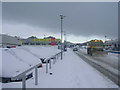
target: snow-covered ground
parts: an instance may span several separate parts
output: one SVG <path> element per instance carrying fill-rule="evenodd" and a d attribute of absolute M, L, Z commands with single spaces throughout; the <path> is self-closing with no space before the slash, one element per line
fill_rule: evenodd
<path fill-rule="evenodd" d="M 39 68 L 39 82 L 37 86 L 35 85 L 34 84 L 34 77 L 28 80 L 27 81 L 27 88 L 118 88 L 118 86 L 112 82 L 112 81 L 107 78 L 102 74 L 85 62 L 71 50 L 70 49 L 66 52 L 65 52 L 63 56 L 64 56 L 63 60 L 60 60 L 60 57 L 59 59 L 55 65 L 52 65 L 52 69 L 48 71 L 50 72 L 48 74 L 46 74 L 45 71 L 45 66 L 42 67 L 44 68 Z M 21 88 L 22 85 L 21 82 L 16 82 L 18 83 L 13 82 L 15 83 L 11 83 L 3 84 L 3 88 Z M 48 53 L 48 49 L 45 49 L 43 53 Z M 49 50 L 53 50 L 54 52 L 55 48 L 54 50 L 49 48 Z M 52 75 L 49 74 L 50 73 L 52 73 Z M 36 48 L 38 49 L 37 46 Z M 26 46 L 25 48 L 27 48 Z"/>

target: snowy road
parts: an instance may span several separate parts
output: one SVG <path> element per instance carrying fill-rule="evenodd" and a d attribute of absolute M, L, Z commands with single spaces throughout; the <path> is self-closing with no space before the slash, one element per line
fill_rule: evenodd
<path fill-rule="evenodd" d="M 27 88 L 118 88 L 118 86 L 110 80 L 107 78 L 101 73 L 94 68 L 92 67 L 84 61 L 71 50 L 69 49 L 68 51 L 64 53 L 64 57 L 63 60 L 57 60 L 57 63 L 54 65 L 52 65 L 52 69 L 48 71 L 50 72 L 48 73 L 53 73 L 52 75 L 48 74 L 45 73 L 45 65 L 44 67 L 39 69 L 39 83 L 36 87 L 36 85 L 34 85 L 34 78 L 31 79 L 27 81 Z M 21 88 L 21 84 L 20 82 L 18 83 L 13 83 L 3 84 L 3 87 L 6 88 Z"/>
<path fill-rule="evenodd" d="M 82 59 L 86 61 L 94 67 L 96 68 L 101 72 L 105 74 L 105 75 L 116 83 L 119 84 L 118 81 L 118 54 L 108 53 L 108 55 L 103 55 L 105 56 L 102 55 L 90 56 L 86 54 L 86 52 L 87 54 L 86 49 L 81 49 L 77 52 L 75 52 L 79 55 L 81 55 L 79 56 L 84 58 Z"/>
<path fill-rule="evenodd" d="M 116 69 L 118 69 L 118 62 L 119 58 L 118 60 L 118 54 L 110 53 L 107 54 L 109 55 L 100 55 L 90 57 L 91 56 L 87 55 L 87 52 L 86 51 L 88 50 L 84 49 L 80 49 L 80 52 L 84 54 L 86 56 L 90 56 L 89 57 L 98 61 L 105 63 Z"/>

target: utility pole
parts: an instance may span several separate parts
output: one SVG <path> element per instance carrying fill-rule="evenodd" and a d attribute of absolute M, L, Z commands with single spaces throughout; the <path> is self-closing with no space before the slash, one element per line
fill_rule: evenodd
<path fill-rule="evenodd" d="M 106 40 L 107 36 L 105 36 L 105 42 L 106 44 Z"/>
<path fill-rule="evenodd" d="M 64 30 L 64 50 L 67 51 L 67 43 L 66 32 Z"/>
<path fill-rule="evenodd" d="M 44 33 L 44 43 L 46 47 L 46 35 Z"/>
<path fill-rule="evenodd" d="M 106 37 L 105 35 L 105 43 L 104 41 L 105 48 L 106 50 L 106 44 L 107 46 L 106 41 L 107 35 Z"/>
<path fill-rule="evenodd" d="M 60 14 L 61 24 L 61 61 L 63 58 L 63 51 L 62 48 L 63 50 L 62 43 L 62 39 L 63 27 L 63 19 L 67 16 L 61 15 Z"/>
<path fill-rule="evenodd" d="M 66 32 L 64 30 L 64 41 L 66 41 Z"/>

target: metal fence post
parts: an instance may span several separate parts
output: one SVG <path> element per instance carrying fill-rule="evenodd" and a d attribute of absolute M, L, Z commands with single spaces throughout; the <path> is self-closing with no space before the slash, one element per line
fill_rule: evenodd
<path fill-rule="evenodd" d="M 22 90 L 26 90 L 26 74 L 24 72 L 22 79 Z"/>
<path fill-rule="evenodd" d="M 60 53 L 58 53 L 57 58 L 58 59 L 59 59 Z"/>
<path fill-rule="evenodd" d="M 55 57 L 53 57 L 53 64 L 55 64 Z"/>
<path fill-rule="evenodd" d="M 48 73 L 48 60 L 46 60 L 46 73 Z"/>
<path fill-rule="evenodd" d="M 37 65 L 35 68 L 35 85 L 38 85 L 38 74 Z"/>
<path fill-rule="evenodd" d="M 55 55 L 55 64 L 57 61 L 57 55 Z"/>
<path fill-rule="evenodd" d="M 49 69 L 51 69 L 51 59 L 49 62 Z"/>
<path fill-rule="evenodd" d="M 57 60 L 58 58 L 58 53 L 56 56 Z"/>
<path fill-rule="evenodd" d="M 56 61 L 57 57 L 55 55 L 55 64 L 57 60 Z"/>

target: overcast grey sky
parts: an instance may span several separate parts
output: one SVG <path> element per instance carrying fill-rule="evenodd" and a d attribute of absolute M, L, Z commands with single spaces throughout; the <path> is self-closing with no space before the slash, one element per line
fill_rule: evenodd
<path fill-rule="evenodd" d="M 31 2 L 33 3 L 27 2 L 3 2 L 2 5 L 2 12 L 3 18 L 2 16 L 3 24 L 2 22 L 3 27 L 2 32 L 11 35 L 17 35 L 21 37 L 27 37 L 33 35 L 37 36 L 38 37 L 43 37 L 45 33 L 46 36 L 52 35 L 55 36 L 59 38 L 60 36 L 60 19 L 59 15 L 62 14 L 66 16 L 67 16 L 64 20 L 63 30 L 67 33 L 67 40 L 74 42 L 83 42 L 88 40 L 97 38 L 98 39 L 104 39 L 105 34 L 108 38 L 113 39 L 117 38 L 118 32 L 118 3 L 116 2 L 74 2 L 66 2 L 68 3 L 62 2 L 64 3 L 60 2 L 44 2 L 46 3 L 40 2 Z"/>

